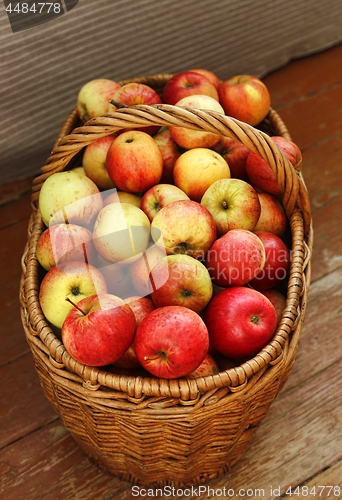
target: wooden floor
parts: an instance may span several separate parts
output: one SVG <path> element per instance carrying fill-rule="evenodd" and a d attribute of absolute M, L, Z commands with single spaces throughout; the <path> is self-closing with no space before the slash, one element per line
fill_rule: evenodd
<path fill-rule="evenodd" d="M 272 104 L 286 123 L 293 139 L 303 151 L 303 171 L 312 204 L 315 237 L 312 264 L 312 278 L 305 323 L 294 368 L 286 385 L 259 428 L 249 450 L 230 474 L 210 485 L 212 489 L 233 488 L 238 498 L 243 498 L 242 487 L 249 498 L 283 498 L 289 486 L 299 488 L 293 497 L 342 499 L 342 194 L 342 44 L 326 51 L 291 63 L 264 78 L 272 96 Z M 0 295 L 2 307 L 0 355 L 0 472 L 1 478 L 0 497 L 5 500 L 101 500 L 133 498 L 131 485 L 99 471 L 78 448 L 43 396 L 25 338 L 19 314 L 19 281 L 21 273 L 20 260 L 24 248 L 30 208 L 30 193 L 0 207 L 0 230 L 1 244 L 0 267 Z"/>

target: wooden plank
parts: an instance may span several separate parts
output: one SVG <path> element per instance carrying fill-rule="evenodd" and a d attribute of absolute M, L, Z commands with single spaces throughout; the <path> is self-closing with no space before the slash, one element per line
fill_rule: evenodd
<path fill-rule="evenodd" d="M 58 418 L 56 414 L 47 400 L 41 388 L 38 376 L 35 370 L 32 355 L 29 353 L 14 361 L 0 368 L 0 398 L 1 402 L 0 411 L 0 447 L 7 445 L 16 440 Z"/>
<path fill-rule="evenodd" d="M 5 228 L 0 231 L 0 235 L 2 243 L 0 247 L 0 289 L 6 286 L 13 281 L 17 281 L 19 287 L 19 282 L 21 275 L 21 259 L 27 240 L 28 217 L 27 218 Z"/>
<path fill-rule="evenodd" d="M 309 494 L 306 498 L 313 499 L 318 498 L 321 500 L 329 500 L 333 499 L 338 500 L 342 500 L 342 460 L 339 460 L 330 467 L 321 473 L 316 475 L 311 479 L 306 482 L 302 485 L 306 487 Z M 305 489 L 304 491 L 302 487 L 300 490 L 301 494 L 300 498 L 304 498 Z"/>
<path fill-rule="evenodd" d="M 323 89 L 320 93 L 305 97 L 287 105 L 277 111 L 285 123 L 289 130 L 293 140 L 301 150 L 305 150 L 322 140 L 334 135 L 342 130 L 342 83 L 327 89 Z"/>
<path fill-rule="evenodd" d="M 76 444 L 59 419 L 58 422 L 54 422 L 0 451 L 1 470 L 0 474 L 1 480 L 0 493 L 7 500 L 94 500 L 114 498 L 115 491 L 118 495 L 122 489 L 131 488 L 128 484 L 111 475 L 105 473 L 90 462 L 88 458 Z"/>
<path fill-rule="evenodd" d="M 24 178 L 26 179 L 17 180 L 14 182 L 9 183 L 0 185 L 0 213 L 2 210 L 2 205 L 8 204 L 14 200 L 22 199 L 21 198 L 24 194 L 25 198 L 29 199 L 31 195 L 31 190 L 34 177 Z M 2 217 L 0 221 L 3 221 Z"/>
<path fill-rule="evenodd" d="M 312 283 L 308 297 L 308 301 L 303 330 L 300 340 L 295 363 L 290 376 L 284 387 L 283 392 L 287 391 L 331 365 L 342 357 L 342 343 L 339 337 L 342 321 L 342 266 L 340 268 L 316 281 Z"/>
<path fill-rule="evenodd" d="M 342 132 L 337 137 L 333 137 L 313 148 L 309 149 L 303 153 L 303 174 L 308 191 L 313 213 L 319 209 L 341 198 L 342 196 Z"/>
<path fill-rule="evenodd" d="M 270 92 L 272 100 L 272 106 L 276 108 L 308 94 L 314 93 L 324 88 L 342 81 L 342 67 L 341 63 L 342 57 L 342 43 L 325 51 L 306 57 L 297 59 L 292 61 L 284 67 L 269 74 L 263 80 L 267 86 Z"/>

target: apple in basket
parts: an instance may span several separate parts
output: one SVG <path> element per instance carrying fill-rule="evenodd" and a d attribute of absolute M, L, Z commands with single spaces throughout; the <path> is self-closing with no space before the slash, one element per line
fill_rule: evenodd
<path fill-rule="evenodd" d="M 115 187 L 114 183 L 110 178 L 106 166 L 106 158 L 108 150 L 115 138 L 113 134 L 96 140 L 85 148 L 83 156 L 82 163 L 86 176 L 90 178 L 98 187 L 101 191 L 111 189 Z"/>
<path fill-rule="evenodd" d="M 244 229 L 252 231 L 255 227 L 258 221 L 261 211 L 261 207 L 258 195 L 253 187 L 245 181 L 238 179 L 228 178 L 230 179 L 221 179 L 216 181 L 207 189 L 202 198 L 201 204 L 207 208 L 213 217 L 216 224 L 218 235 L 221 236 L 226 233 L 230 229 Z"/>
<path fill-rule="evenodd" d="M 133 193 L 139 193 L 144 192 L 159 182 L 161 178 L 163 169 L 163 160 L 161 152 L 158 146 L 152 137 L 148 134 L 144 132 L 136 130 L 128 130 L 119 135 L 114 141 L 107 153 L 106 162 L 108 173 L 114 183 L 120 190 Z"/>
<path fill-rule="evenodd" d="M 164 87 L 162 98 L 163 103 L 174 105 L 183 98 L 190 95 L 201 94 L 207 95 L 219 101 L 218 93 L 214 85 L 203 75 L 196 72 L 187 71 L 185 72 L 179 73 L 170 78 Z"/>
<path fill-rule="evenodd" d="M 116 109 L 116 107 L 111 105 L 110 101 L 115 92 L 120 88 L 119 84 L 111 80 L 105 79 L 96 79 L 88 82 L 80 89 L 77 101 L 77 108 L 80 118 L 85 122 L 93 118 L 101 116 Z"/>
<path fill-rule="evenodd" d="M 202 311 L 209 302 L 212 297 L 213 291 L 210 275 L 206 267 L 199 261 L 187 255 L 178 254 L 166 256 L 153 267 L 150 274 L 150 278 L 153 289 L 151 297 L 156 307 L 161 307 L 171 305 L 176 305 L 183 306 L 198 312 Z"/>
<path fill-rule="evenodd" d="M 118 107 L 123 107 L 136 105 L 141 104 L 148 105 L 159 104 L 162 102 L 159 96 L 156 91 L 149 86 L 141 83 L 131 82 L 119 88 L 115 93 L 112 98 L 111 103 Z M 137 128 L 137 130 L 141 130 L 148 134 L 153 135 L 159 130 L 160 126 L 149 126 L 145 127 Z"/>
<path fill-rule="evenodd" d="M 256 290 L 263 291 L 274 287 L 277 285 L 287 277 L 287 273 L 290 263 L 290 254 L 288 249 L 284 242 L 276 235 L 272 233 L 264 231 L 256 231 L 255 233 L 261 240 L 264 246 L 266 255 L 265 264 L 261 272 L 248 283 Z"/>
<path fill-rule="evenodd" d="M 216 239 L 217 232 L 215 223 L 209 211 L 199 203 L 191 200 L 183 200 L 173 202 L 161 209 L 154 218 L 151 225 L 151 235 L 156 245 L 168 254 L 186 254 L 192 257 L 200 259 L 204 258 L 207 252 Z"/>
<path fill-rule="evenodd" d="M 195 312 L 185 307 L 179 306 L 168 306 L 156 309 L 146 316 L 137 329 L 134 340 L 134 346 L 137 357 L 141 365 L 152 375 L 162 378 L 171 379 L 186 376 L 200 366 L 208 352 L 209 344 L 208 330 L 202 318 Z"/>
<path fill-rule="evenodd" d="M 62 223 L 71 223 L 91 228 L 99 211 L 103 208 L 103 203 L 101 194 L 95 183 L 87 177 L 81 174 L 72 171 L 56 172 L 46 179 L 41 188 L 39 199 L 39 207 L 43 221 L 46 226 Z"/>
<path fill-rule="evenodd" d="M 151 312 L 156 309 L 152 301 L 146 297 L 132 296 L 124 299 L 124 303 L 129 304 L 134 314 L 136 322 L 136 327 L 138 327 L 143 319 Z M 134 338 L 132 343 L 124 354 L 120 359 L 113 363 L 115 366 L 123 368 L 137 368 L 141 366 L 136 356 L 134 345 Z"/>
<path fill-rule="evenodd" d="M 92 366 L 104 366 L 113 363 L 122 357 L 130 345 L 133 339 L 136 327 L 135 315 L 129 305 L 124 303 L 122 299 L 113 295 L 107 294 L 97 294 L 85 298 L 73 306 L 63 323 L 62 330 L 62 338 L 65 348 L 72 357 L 81 363 Z"/>
<path fill-rule="evenodd" d="M 40 236 L 37 243 L 36 255 L 39 262 L 45 270 L 49 270 L 58 264 L 67 261 L 83 261 L 94 265 L 96 257 L 96 253 L 92 241 L 92 232 L 85 228 L 74 224 L 56 224 L 46 229 Z"/>
<path fill-rule="evenodd" d="M 190 379 L 201 377 L 211 376 L 219 373 L 219 368 L 217 363 L 213 357 L 208 353 L 199 367 L 189 374 L 186 378 L 192 378 Z"/>
<path fill-rule="evenodd" d="M 208 70 L 204 69 L 191 69 L 190 72 L 195 72 L 201 74 L 207 78 L 215 87 L 217 89 L 221 82 L 217 75 L 214 73 Z"/>
<path fill-rule="evenodd" d="M 240 179 L 248 182 L 248 178 L 246 170 L 246 161 L 248 156 L 250 152 L 249 148 L 243 144 L 227 137 L 221 137 L 219 142 L 215 145 L 214 145 L 212 149 L 219 153 L 227 162 L 229 166 L 232 178 Z"/>
<path fill-rule="evenodd" d="M 141 204 L 141 196 L 137 194 L 125 192 L 123 191 L 119 191 L 115 189 L 116 190 L 111 190 L 109 194 L 105 197 L 103 204 L 106 206 L 111 203 L 128 203 L 134 205 L 139 208 L 140 208 Z"/>
<path fill-rule="evenodd" d="M 218 89 L 219 101 L 223 108 L 226 115 L 244 122 L 250 125 L 255 126 L 261 122 L 265 118 L 268 113 L 270 105 L 270 96 L 267 88 L 263 82 L 254 76 L 246 75 L 236 75 L 222 82 Z"/>
<path fill-rule="evenodd" d="M 151 222 L 158 211 L 164 207 L 172 202 L 176 201 L 185 200 L 189 200 L 189 198 L 181 189 L 176 186 L 169 184 L 157 184 L 149 189 L 143 196 L 141 200 L 141 208 L 148 217 Z"/>
<path fill-rule="evenodd" d="M 233 359 L 254 357 L 258 352 L 270 342 L 276 330 L 277 324 L 277 315 L 274 306 L 264 295 L 257 291 L 246 287 L 241 287 L 237 286 L 226 289 L 215 296 L 207 307 L 205 315 L 205 322 L 209 331 L 210 343 L 218 352 L 229 358 Z"/>
<path fill-rule="evenodd" d="M 259 219 L 255 227 L 254 226 L 254 231 L 265 231 L 274 233 L 278 236 L 282 236 L 285 232 L 287 227 L 287 218 L 285 214 L 284 208 L 274 195 L 267 193 L 260 192 L 258 195 L 261 207 L 261 211 Z"/>
<path fill-rule="evenodd" d="M 199 131 L 183 127 L 169 126 L 170 132 L 175 142 L 181 147 L 186 149 L 201 148 L 210 148 L 219 142 L 221 135 L 208 131 Z M 216 111 L 224 116 L 224 110 L 217 100 L 211 97 L 204 95 L 196 95 L 198 94 L 189 96 L 183 98 L 176 103 L 176 106 L 183 107 L 187 107 L 201 110 Z"/>
<path fill-rule="evenodd" d="M 170 131 L 168 127 L 162 127 L 153 137 L 157 144 L 162 154 L 163 160 L 163 169 L 162 176 L 159 183 L 174 184 L 173 175 L 173 171 L 174 165 L 177 159 L 184 151 L 174 140 L 171 135 Z"/>
<path fill-rule="evenodd" d="M 107 287 L 105 279 L 101 272 L 93 266 L 80 261 L 71 261 L 62 263 L 48 271 L 41 283 L 39 293 L 39 299 L 42 311 L 48 321 L 58 328 L 62 328 L 63 323 L 72 306 L 65 298 L 69 298 L 73 303 L 77 303 L 84 298 L 91 295 L 98 294 L 107 293 Z"/>
<path fill-rule="evenodd" d="M 102 258 L 109 262 L 113 263 L 130 264 L 141 257 L 143 252 L 147 249 L 150 236 L 150 223 L 148 218 L 142 210 L 132 204 L 124 203 L 111 203 L 104 207 L 98 215 L 94 225 L 93 238 L 93 243 L 95 248 Z"/>
<path fill-rule="evenodd" d="M 208 148 L 194 148 L 185 152 L 179 157 L 174 166 L 173 174 L 175 184 L 188 195 L 190 199 L 195 201 L 200 202 L 206 190 L 217 180 L 231 177 L 229 166 L 225 160 L 216 152 Z"/>
<path fill-rule="evenodd" d="M 235 286 L 241 286 L 247 283 L 260 273 L 265 264 L 265 249 L 261 240 L 253 232 L 241 229 L 237 229 L 229 231 L 214 242 L 207 254 L 206 265 L 215 284 L 222 287 Z"/>
<path fill-rule="evenodd" d="M 286 298 L 282 293 L 275 289 L 268 289 L 270 290 L 265 290 L 261 291 L 262 294 L 269 299 L 275 308 L 277 315 L 277 323 L 278 325 L 282 317 L 282 314 L 286 306 Z"/>

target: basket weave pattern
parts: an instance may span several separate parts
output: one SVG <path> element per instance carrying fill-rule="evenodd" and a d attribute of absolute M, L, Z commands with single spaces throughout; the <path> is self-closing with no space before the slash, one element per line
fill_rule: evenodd
<path fill-rule="evenodd" d="M 310 207 L 304 181 L 266 133 L 231 118 L 215 113 L 160 104 L 152 106 L 135 106 L 93 119 L 83 126 L 79 126 L 77 111 L 73 110 L 62 128 L 51 156 L 34 182 L 32 198 L 32 214 L 29 226 L 27 243 L 22 260 L 23 270 L 20 293 L 22 322 L 44 393 L 81 448 L 100 466 L 126 480 L 147 485 L 196 485 L 220 476 L 232 467 L 245 451 L 261 421 L 290 374 L 303 324 L 310 278 L 310 264 L 312 237 Z M 286 307 L 274 338 L 257 356 L 240 366 L 212 376 L 190 380 L 183 379 L 167 380 L 117 375 L 76 362 L 67 352 L 46 321 L 39 304 L 39 266 L 36 256 L 37 241 L 45 228 L 37 206 L 42 183 L 53 173 L 69 168 L 77 154 L 86 146 L 96 140 L 119 130 L 140 127 L 145 125 L 173 125 L 214 132 L 242 142 L 268 162 L 276 176 L 283 195 L 283 205 L 291 226 L 292 244 L 292 258 L 288 283 Z M 290 138 L 288 131 L 276 112 L 271 109 L 261 128 L 269 133 Z M 171 75 L 157 75 L 130 80 L 147 84 L 159 92 Z"/>

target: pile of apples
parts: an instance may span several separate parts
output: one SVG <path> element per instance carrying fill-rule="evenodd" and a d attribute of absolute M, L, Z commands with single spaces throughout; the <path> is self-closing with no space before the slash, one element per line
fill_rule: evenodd
<path fill-rule="evenodd" d="M 38 201 L 45 228 L 37 245 L 37 258 L 45 272 L 40 285 L 39 297 L 42 310 L 47 320 L 61 338 L 69 354 L 78 361 L 87 365 L 103 367 L 113 373 L 165 378 L 196 377 L 211 375 L 234 366 L 256 355 L 273 337 L 286 303 L 283 293 L 290 263 L 290 252 L 283 238 L 288 224 L 282 205 L 277 180 L 268 164 L 242 144 L 211 132 L 190 130 L 182 127 L 149 127 L 118 132 L 96 141 L 83 149 L 82 165 L 72 170 L 52 174 L 43 184 Z M 125 106 L 163 103 L 219 112 L 256 126 L 266 117 L 270 104 L 269 91 L 256 77 L 240 75 L 221 82 L 215 74 L 206 70 L 191 70 L 174 76 L 166 83 L 161 98 L 151 87 L 138 83 L 123 85 L 104 79 L 89 81 L 79 92 L 77 105 L 80 118 L 84 121 Z M 273 139 L 297 170 L 301 165 L 301 152 L 293 142 L 274 135 Z"/>

